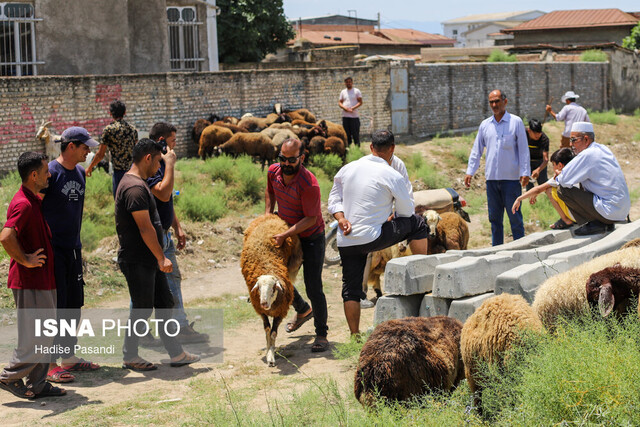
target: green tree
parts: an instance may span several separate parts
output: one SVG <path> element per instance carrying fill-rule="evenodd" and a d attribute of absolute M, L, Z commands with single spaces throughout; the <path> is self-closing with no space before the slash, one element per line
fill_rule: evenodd
<path fill-rule="evenodd" d="M 217 21 L 217 27 L 219 51 L 219 59 L 221 63 L 257 62 L 261 60 L 269 53 L 275 53 L 277 49 L 285 46 L 287 41 L 293 38 L 295 34 L 284 14 L 283 0 L 219 0 L 215 3 L 222 9 Z"/>
<path fill-rule="evenodd" d="M 623 39 L 623 47 L 630 49 L 640 49 L 640 21 L 631 31 L 630 35 Z"/>

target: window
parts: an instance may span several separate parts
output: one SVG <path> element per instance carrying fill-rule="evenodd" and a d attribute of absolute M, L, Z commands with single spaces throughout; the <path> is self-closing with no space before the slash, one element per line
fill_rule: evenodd
<path fill-rule="evenodd" d="M 204 61 L 204 58 L 200 58 L 199 49 L 199 35 L 198 26 L 204 24 L 196 20 L 196 8 L 191 7 L 167 7 L 167 15 L 169 27 L 170 69 L 176 71 L 200 71 L 200 63 Z"/>
<path fill-rule="evenodd" d="M 0 3 L 0 76 L 12 76 L 37 75 L 37 64 L 43 64 L 43 62 L 36 61 L 35 40 L 35 22 L 41 21 L 41 19 L 35 19 L 33 5 L 28 3 Z"/>
<path fill-rule="evenodd" d="M 456 29 L 452 30 L 452 33 L 455 37 L 458 33 L 458 30 L 454 30 Z"/>

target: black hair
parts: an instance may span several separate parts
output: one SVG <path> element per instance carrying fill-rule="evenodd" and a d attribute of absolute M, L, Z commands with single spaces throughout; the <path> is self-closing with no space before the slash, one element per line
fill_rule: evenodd
<path fill-rule="evenodd" d="M 283 141 L 283 145 L 288 142 L 298 142 L 300 145 L 299 152 L 299 156 L 303 154 L 304 154 L 305 146 L 305 145 L 301 140 L 294 138 L 287 138 L 287 139 Z"/>
<path fill-rule="evenodd" d="M 132 153 L 133 162 L 136 163 L 140 162 L 146 155 L 150 154 L 153 156 L 158 153 L 162 154 L 167 147 L 160 143 L 148 138 L 143 138 L 138 141 L 133 148 Z"/>
<path fill-rule="evenodd" d="M 178 132 L 175 126 L 166 122 L 156 122 L 152 127 L 149 133 L 149 138 L 157 142 L 161 137 L 165 138 L 165 139 L 171 135 L 171 133 Z"/>
<path fill-rule="evenodd" d="M 34 151 L 29 151 L 21 154 L 18 159 L 17 164 L 19 174 L 23 183 L 26 181 L 33 171 L 39 170 L 42 166 L 42 161 L 46 159 L 46 155 L 42 153 L 32 152 Z"/>
<path fill-rule="evenodd" d="M 114 119 L 119 119 L 123 118 L 126 112 L 126 107 L 124 103 L 120 100 L 116 100 L 112 102 L 111 103 L 109 107 L 110 112 Z"/>
<path fill-rule="evenodd" d="M 393 133 L 388 130 L 380 130 L 372 133 L 372 144 L 374 148 L 379 149 L 383 149 L 392 146 L 395 142 Z"/>
<path fill-rule="evenodd" d="M 344 78 L 344 82 L 345 81 L 350 79 L 352 80 L 354 79 L 350 76 L 348 76 Z"/>
<path fill-rule="evenodd" d="M 569 100 L 571 102 L 576 102 L 576 98 L 566 98 L 566 100 Z"/>
<path fill-rule="evenodd" d="M 528 122 L 529 128 L 530 130 L 534 132 L 542 132 L 542 123 L 537 119 L 533 118 Z"/>
<path fill-rule="evenodd" d="M 550 161 L 554 163 L 559 163 L 565 165 L 571 161 L 574 157 L 573 151 L 570 148 L 566 147 L 555 151 L 550 157 Z"/>

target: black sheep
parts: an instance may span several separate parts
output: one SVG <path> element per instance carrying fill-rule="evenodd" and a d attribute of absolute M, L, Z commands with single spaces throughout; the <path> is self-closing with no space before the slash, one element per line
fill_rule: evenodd
<path fill-rule="evenodd" d="M 597 305 L 602 316 L 606 317 L 614 310 L 620 314 L 624 314 L 631 299 L 637 297 L 640 292 L 640 269 L 629 267 L 623 267 L 618 263 L 611 267 L 606 268 L 591 275 L 588 280 L 586 286 L 587 300 L 593 306 Z M 640 304 L 638 310 L 640 315 Z"/>

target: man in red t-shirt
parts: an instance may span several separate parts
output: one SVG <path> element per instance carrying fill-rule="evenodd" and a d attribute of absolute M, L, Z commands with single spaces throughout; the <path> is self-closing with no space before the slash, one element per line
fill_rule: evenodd
<path fill-rule="evenodd" d="M 288 139 L 283 143 L 279 157 L 280 163 L 271 165 L 268 171 L 265 199 L 266 214 L 273 213 L 276 201 L 278 205 L 278 216 L 291 226 L 286 232 L 273 236 L 276 246 L 280 246 L 287 237 L 296 235 L 300 238 L 303 254 L 303 270 L 306 293 L 311 303 L 311 308 L 294 287 L 294 296 L 293 305 L 296 312 L 296 318 L 285 326 L 285 331 L 293 332 L 309 319 L 314 317 L 316 336 L 311 352 L 320 352 L 328 350 L 327 331 L 327 305 L 322 286 L 322 273 L 325 246 L 324 221 L 322 216 L 320 190 L 316 177 L 302 165 L 304 158 L 304 145 L 298 139 Z"/>
<path fill-rule="evenodd" d="M 38 196 L 39 192 L 48 186 L 49 171 L 45 154 L 31 152 L 25 152 L 18 157 L 18 170 L 23 184 L 9 204 L 6 223 L 0 234 L 0 242 L 11 259 L 8 277 L 8 286 L 12 291 L 17 310 L 18 328 L 18 344 L 8 365 L 0 374 L 0 388 L 8 391 L 19 397 L 28 399 L 47 396 L 60 396 L 66 394 L 65 390 L 51 385 L 46 379 L 49 364 L 50 354 L 41 349 L 53 346 L 53 337 L 36 336 L 34 317 L 37 308 L 38 319 L 56 319 L 56 290 L 54 274 L 53 253 L 50 241 L 51 233 L 42 213 L 42 199 Z M 23 377 L 27 377 L 27 385 L 23 381 Z"/>

